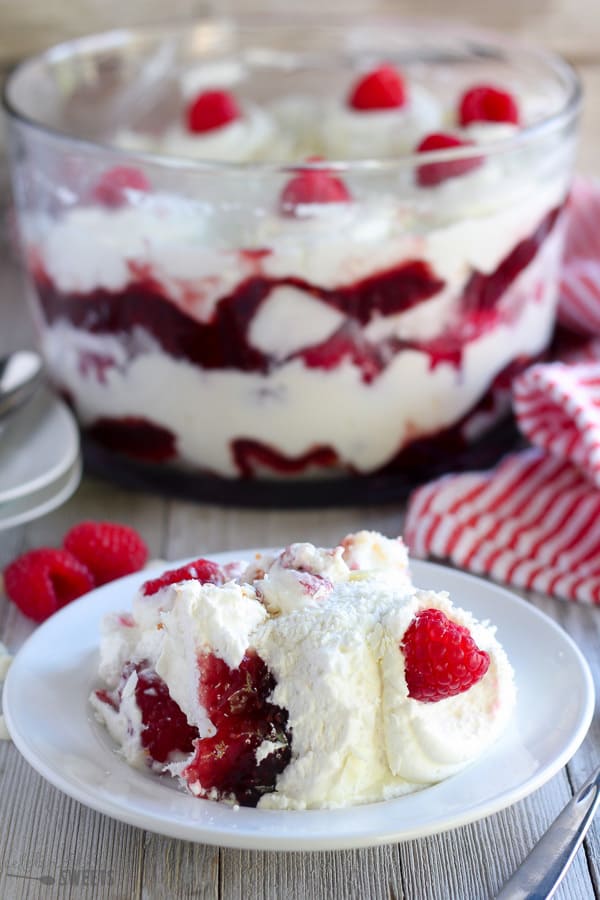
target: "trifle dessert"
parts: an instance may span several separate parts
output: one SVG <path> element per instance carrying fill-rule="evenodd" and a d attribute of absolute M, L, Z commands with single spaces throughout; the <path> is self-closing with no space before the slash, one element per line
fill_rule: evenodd
<path fill-rule="evenodd" d="M 52 379 L 73 404 L 89 436 L 105 447 L 137 459 L 235 479 L 371 473 L 403 466 L 424 444 L 441 458 L 478 437 L 503 414 L 511 376 L 544 352 L 552 334 L 563 233 L 563 208 L 571 177 L 579 88 L 569 68 L 553 57 L 494 43 L 475 43 L 455 34 L 434 40 L 426 28 L 278 30 L 213 26 L 199 26 L 196 42 L 186 33 L 82 40 L 18 69 L 6 88 L 13 133 L 19 223 L 41 342 Z M 43 74 L 47 103 L 31 92 Z M 30 121 L 17 120 L 24 105 Z"/>
<path fill-rule="evenodd" d="M 203 558 L 145 581 L 133 599 L 131 611 L 108 615 L 102 629 L 99 672 L 101 683 L 89 698 L 98 719 L 107 729 L 128 764 L 174 779 L 193 796 L 239 805 L 284 809 L 340 807 L 388 799 L 425 788 L 458 772 L 480 757 L 500 736 L 509 722 L 515 703 L 514 673 L 490 623 L 478 622 L 445 594 L 415 588 L 411 581 L 403 541 L 364 531 L 346 536 L 337 547 L 323 549 L 304 542 L 225 566 Z"/>

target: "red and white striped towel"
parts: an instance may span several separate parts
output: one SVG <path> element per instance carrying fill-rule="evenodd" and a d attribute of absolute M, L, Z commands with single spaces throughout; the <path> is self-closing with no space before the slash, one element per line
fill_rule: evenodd
<path fill-rule="evenodd" d="M 588 603 L 600 603 L 600 492 L 591 489 L 589 484 L 572 464 L 548 456 L 536 447 L 507 458 L 494 471 L 447 476 L 418 489 L 412 496 L 405 528 L 405 539 L 414 556 L 430 555 L 449 559 L 456 565 L 513 585 Z"/>
<path fill-rule="evenodd" d="M 600 355 L 596 362 L 574 365 L 559 363 L 532 366 L 513 381 L 513 407 L 520 429 L 532 444 L 542 448 L 559 459 L 570 460 L 585 474 L 596 488 L 600 488 Z"/>
<path fill-rule="evenodd" d="M 519 428 L 535 447 L 506 458 L 492 471 L 445 476 L 416 490 L 410 498 L 405 529 L 406 540 L 414 555 L 444 557 L 461 567 L 512 585 L 587 603 L 600 604 L 600 183 L 579 179 L 572 192 L 566 250 L 561 281 L 560 321 L 579 333 L 591 335 L 588 344 L 559 362 L 532 366 L 513 381 L 513 406 Z"/>

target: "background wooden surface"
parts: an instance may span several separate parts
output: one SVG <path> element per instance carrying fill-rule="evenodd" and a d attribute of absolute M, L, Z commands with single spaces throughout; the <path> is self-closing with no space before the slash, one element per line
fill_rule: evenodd
<path fill-rule="evenodd" d="M 498 815 L 454 832 L 396 846 L 367 850 L 316 854 L 256 853 L 217 849 L 169 839 L 116 823 L 66 798 L 35 774 L 10 743 L 0 743 L 0 899 L 41 898 L 168 900 L 179 898 L 240 898 L 256 900 L 347 898 L 351 900 L 481 900 L 492 897 L 600 758 L 600 729 L 597 718 L 587 739 L 568 767 L 532 796 Z M 86 517 L 122 520 L 139 528 L 155 556 L 171 559 L 202 552 L 303 539 L 326 544 L 357 527 L 377 528 L 391 535 L 402 531 L 403 511 L 399 506 L 312 512 L 227 510 L 125 492 L 87 478 L 75 496 L 62 509 L 28 526 L 0 533 L 0 567 L 28 547 L 58 544 L 69 526 Z M 453 0 L 452 9 L 458 17 L 530 38 L 565 53 L 581 73 L 587 90 L 580 169 L 600 175 L 600 10 L 596 0 L 505 0 L 493 3 Z M 0 0 L 0 66 L 6 67 L 19 56 L 67 36 L 114 25 L 164 19 L 164 0 L 57 0 L 43 5 L 35 0 Z M 32 340 L 19 278 L 6 247 L 0 255 L 0 353 Z M 600 685 L 600 612 L 536 596 L 531 601 L 555 618 L 579 643 L 593 668 L 597 691 Z M 584 900 L 600 896 L 600 829 L 595 824 L 557 895 L 560 900 Z M 448 5 L 440 1 L 370 3 L 330 0 L 329 12 L 369 10 L 448 15 Z M 17 611 L 0 597 L 0 638 L 15 649 L 31 628 Z M 294 11 L 295 4 L 280 2 L 212 4 L 220 11 L 252 9 Z M 182 18 L 203 10 L 208 5 L 188 0 L 169 3 L 170 15 Z M 322 3 L 306 0 L 303 10 L 318 10 Z"/>
<path fill-rule="evenodd" d="M 167 4 L 162 0 L 128 0 L 127 4 L 116 0 L 54 0 L 50 3 L 41 3 L 37 0 L 0 0 L 0 60 L 7 62 L 66 37 L 108 28 L 177 19 L 181 20 L 210 11 L 222 14 L 269 12 L 288 15 L 335 14 L 359 14 L 363 12 L 428 17 L 454 17 L 480 26 L 497 28 L 524 38 L 542 43 L 579 61 L 596 60 L 600 43 L 600 16 L 596 0 L 472 0 L 389 0 L 328 0 L 327 5 L 320 0 L 172 0 Z"/>

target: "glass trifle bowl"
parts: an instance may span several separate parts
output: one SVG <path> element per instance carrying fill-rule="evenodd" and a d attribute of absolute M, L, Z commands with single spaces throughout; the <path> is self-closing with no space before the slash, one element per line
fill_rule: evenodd
<path fill-rule="evenodd" d="M 463 28 L 354 18 L 337 24 L 207 20 L 185 27 L 120 31 L 70 41 L 20 65 L 5 88 L 17 220 L 39 340 L 52 381 L 73 405 L 88 441 L 112 456 L 153 470 L 231 483 L 349 480 L 454 467 L 463 449 L 474 446 L 505 412 L 511 377 L 547 349 L 553 329 L 564 227 L 563 211 L 572 174 L 580 99 L 579 82 L 568 64 L 550 54 Z"/>

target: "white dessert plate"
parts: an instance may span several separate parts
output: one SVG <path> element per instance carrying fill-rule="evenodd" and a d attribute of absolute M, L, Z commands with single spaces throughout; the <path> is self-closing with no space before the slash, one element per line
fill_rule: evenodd
<path fill-rule="evenodd" d="M 65 403 L 44 387 L 20 410 L 0 424 L 0 512 L 3 505 L 38 491 L 54 482 L 73 466 L 79 453 L 79 434 L 75 420 Z"/>
<path fill-rule="evenodd" d="M 6 503 L 0 503 L 0 531 L 15 527 L 26 522 L 39 518 L 63 504 L 76 490 L 81 479 L 82 471 L 82 463 L 78 454 L 72 465 L 56 479 L 38 490 Z"/>
<path fill-rule="evenodd" d="M 129 609 L 133 590 L 149 576 L 147 570 L 103 587 L 65 608 L 39 627 L 16 655 L 4 687 L 3 710 L 12 740 L 31 765 L 53 785 L 87 806 L 123 822 L 180 839 L 230 847 L 266 850 L 316 850 L 353 848 L 417 838 L 461 826 L 501 810 L 539 788 L 564 766 L 580 745 L 590 725 L 594 704 L 593 682 L 587 663 L 571 639 L 549 618 L 510 592 L 471 576 L 429 563 L 413 562 L 413 578 L 419 586 L 449 591 L 456 604 L 471 610 L 479 618 L 492 620 L 498 627 L 498 636 L 515 668 L 518 691 L 516 714 L 506 734 L 484 757 L 463 772 L 435 786 L 394 800 L 337 810 L 277 811 L 233 807 L 184 794 L 169 780 L 130 768 L 116 752 L 107 734 L 94 720 L 86 698 L 97 683 L 99 621 L 106 612 Z M 221 562 L 253 555 L 253 550 L 211 556 Z"/>

